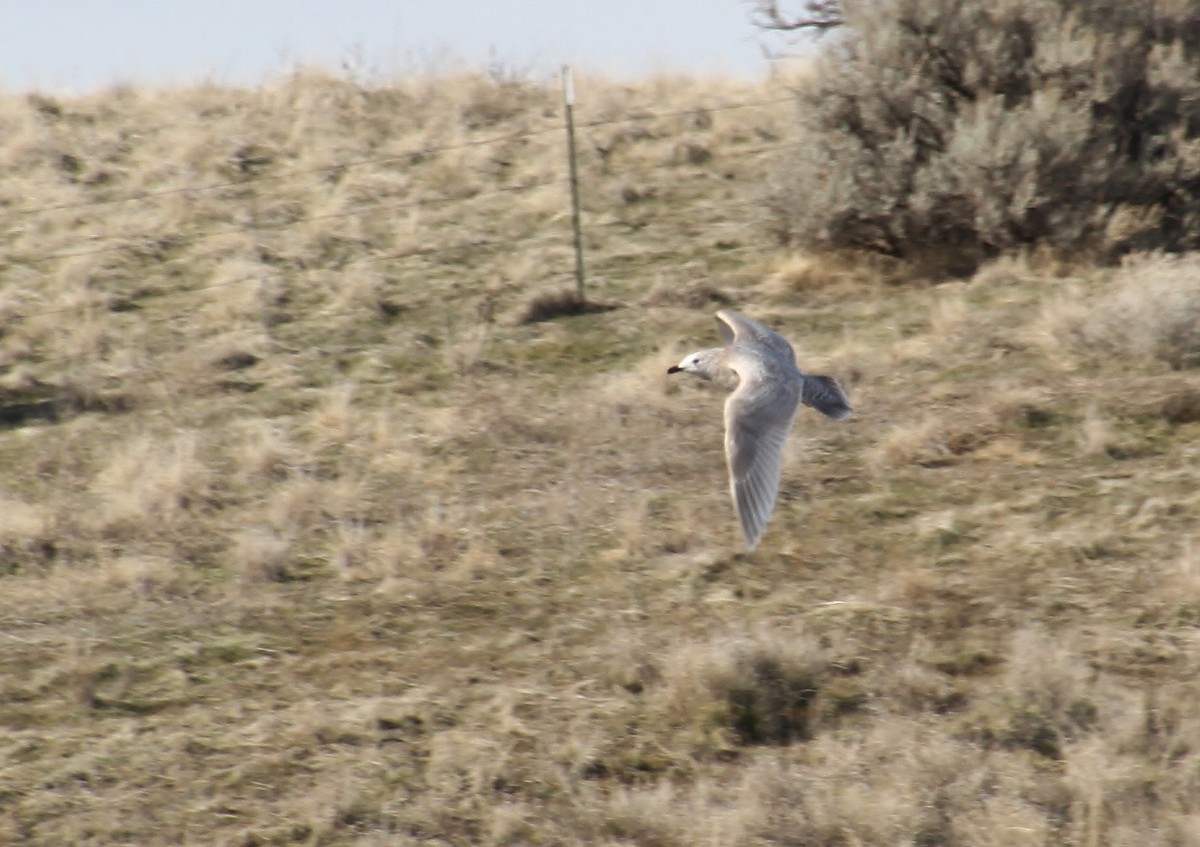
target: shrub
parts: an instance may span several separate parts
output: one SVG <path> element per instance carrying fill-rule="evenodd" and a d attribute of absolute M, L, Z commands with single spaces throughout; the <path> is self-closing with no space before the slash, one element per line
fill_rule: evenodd
<path fill-rule="evenodd" d="M 814 709 L 822 687 L 822 663 L 819 649 L 809 638 L 797 633 L 763 632 L 751 637 L 722 638 L 703 645 L 690 644 L 679 650 L 665 668 L 665 697 L 668 710 L 682 716 L 700 730 L 703 746 L 785 745 L 810 738 L 813 732 Z M 826 708 L 851 710 L 857 706 L 851 693 L 842 690 Z"/>
<path fill-rule="evenodd" d="M 1101 297 L 1090 297 L 1069 288 L 1044 305 L 1042 319 L 1049 342 L 1070 348 L 1137 361 L 1159 360 L 1177 371 L 1200 366 L 1200 261 L 1193 257 L 1136 256 L 1127 258 L 1110 285 Z"/>
<path fill-rule="evenodd" d="M 1200 246 L 1200 1 L 1181 0 L 1139 5 L 1117 0 L 880 0 L 848 4 L 842 37 L 821 57 L 819 68 L 798 90 L 799 136 L 770 198 L 784 239 L 808 247 L 869 249 L 907 258 L 939 252 L 974 260 L 1034 242 L 1110 256 L 1141 249 L 1184 250 Z"/>

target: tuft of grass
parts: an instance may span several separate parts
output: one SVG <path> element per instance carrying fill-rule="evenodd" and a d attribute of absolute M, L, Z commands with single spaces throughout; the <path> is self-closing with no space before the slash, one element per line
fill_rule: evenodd
<path fill-rule="evenodd" d="M 93 518 L 101 527 L 112 530 L 124 529 L 139 532 L 138 528 L 147 524 L 161 522 L 169 526 L 189 514 L 203 509 L 211 491 L 211 471 L 202 454 L 201 435 L 194 430 L 164 435 L 155 434 L 138 435 L 118 446 L 93 481 L 92 490 L 101 505 Z"/>
<path fill-rule="evenodd" d="M 15 573 L 27 568 L 42 566 L 53 560 L 56 553 L 55 542 L 58 533 L 57 516 L 53 510 L 43 503 L 34 504 L 17 499 L 5 498 L 0 503 L 0 550 L 4 563 L 0 568 L 0 572 Z"/>
<path fill-rule="evenodd" d="M 881 255 L 832 250 L 788 254 L 776 261 L 763 285 L 766 292 L 782 300 L 818 295 L 826 290 L 847 294 L 862 286 L 873 287 L 882 284 L 896 284 L 912 278 L 913 269 L 896 260 Z"/>
<path fill-rule="evenodd" d="M 539 293 L 531 297 L 515 319 L 518 324 L 530 324 L 548 321 L 563 317 L 569 317 L 608 311 L 618 308 L 615 304 L 602 303 L 580 298 L 577 292 L 570 290 L 558 290 Z"/>
<path fill-rule="evenodd" d="M 1155 255 L 1130 257 L 1116 273 L 1104 292 L 1092 300 L 1085 300 L 1076 289 L 1048 302 L 1041 319 L 1050 337 L 1059 344 L 1072 349 L 1134 361 L 1160 361 L 1176 371 L 1200 366 L 1200 263 L 1190 257 L 1168 257 Z"/>
<path fill-rule="evenodd" d="M 1078 438 L 1079 448 L 1082 453 L 1089 456 L 1106 455 L 1112 455 L 1119 450 L 1119 442 L 1110 423 L 1099 411 L 1095 404 L 1088 407 L 1081 425 Z"/>
<path fill-rule="evenodd" d="M 812 737 L 815 705 L 820 689 L 820 651 L 810 638 L 798 633 L 760 633 L 744 638 L 720 638 L 711 643 L 682 647 L 663 665 L 661 689 L 656 693 L 666 711 L 693 721 L 702 745 L 723 749 L 731 745 L 785 745 Z"/>

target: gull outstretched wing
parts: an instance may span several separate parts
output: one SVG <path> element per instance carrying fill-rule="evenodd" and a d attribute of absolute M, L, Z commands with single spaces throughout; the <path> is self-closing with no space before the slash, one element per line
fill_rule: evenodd
<path fill-rule="evenodd" d="M 785 338 L 761 323 L 732 310 L 721 310 L 716 313 L 716 320 L 719 333 L 727 345 L 740 344 L 761 344 L 793 365 L 797 364 L 795 354 L 791 345 Z"/>
<path fill-rule="evenodd" d="M 729 473 L 731 494 L 748 547 L 752 549 L 756 546 L 772 514 L 777 495 L 787 438 L 800 404 L 802 387 L 799 380 L 787 374 L 768 373 L 757 359 L 741 359 L 734 364 L 740 378 L 739 387 L 725 400 L 725 444 Z"/>

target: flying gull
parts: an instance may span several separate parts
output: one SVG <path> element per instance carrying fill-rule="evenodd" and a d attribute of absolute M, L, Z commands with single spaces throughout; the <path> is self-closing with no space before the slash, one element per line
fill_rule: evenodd
<path fill-rule="evenodd" d="M 840 383 L 834 377 L 805 374 L 797 367 L 794 350 L 787 340 L 764 325 L 731 309 L 716 312 L 717 329 L 727 346 L 697 351 L 668 369 L 668 373 L 686 372 L 734 389 L 725 402 L 725 444 L 731 494 L 747 545 L 752 550 L 756 547 L 771 516 L 778 491 L 786 440 L 801 403 L 837 421 L 851 416 L 851 405 Z"/>

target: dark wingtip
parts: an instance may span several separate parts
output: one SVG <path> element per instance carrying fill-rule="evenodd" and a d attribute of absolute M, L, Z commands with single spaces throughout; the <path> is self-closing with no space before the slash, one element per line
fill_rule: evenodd
<path fill-rule="evenodd" d="M 853 408 L 847 404 L 841 404 L 833 403 L 828 405 L 814 405 L 813 407 L 819 412 L 827 417 L 837 421 L 845 421 L 853 416 Z"/>
<path fill-rule="evenodd" d="M 839 421 L 849 418 L 853 412 L 850 402 L 837 378 L 821 375 L 805 375 L 801 398 L 802 402 L 826 416 Z"/>

